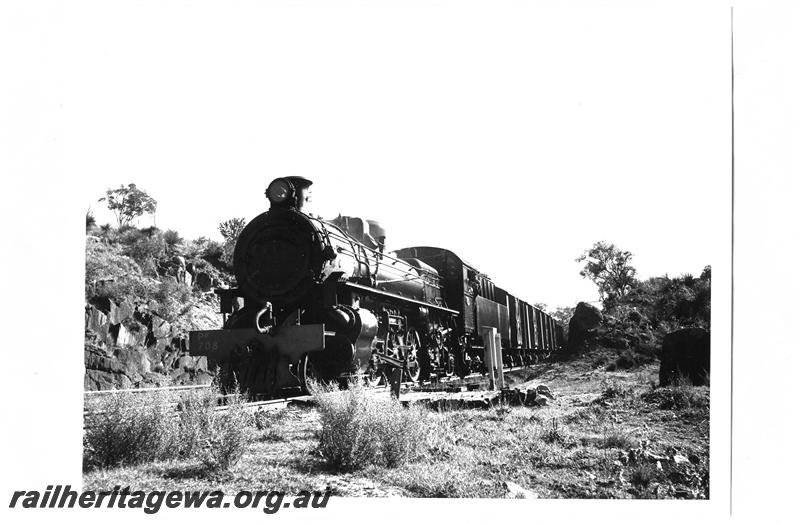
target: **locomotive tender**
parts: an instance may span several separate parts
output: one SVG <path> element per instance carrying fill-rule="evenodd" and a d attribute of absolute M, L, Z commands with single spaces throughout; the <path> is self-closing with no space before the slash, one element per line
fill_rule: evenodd
<path fill-rule="evenodd" d="M 311 380 L 328 380 L 363 375 L 375 384 L 384 378 L 389 367 L 402 366 L 406 377 L 414 381 L 484 370 L 481 327 L 496 327 L 501 336 L 504 366 L 530 364 L 563 347 L 563 329 L 549 315 L 493 284 L 487 276 L 449 250 L 433 247 L 411 247 L 385 253 L 386 233 L 377 221 L 342 216 L 326 221 L 303 212 L 311 181 L 300 177 L 286 177 L 272 180 L 265 193 L 270 202 L 269 210 L 250 221 L 241 232 L 234 251 L 233 264 L 238 288 L 216 290 L 225 322 L 222 329 L 190 332 L 189 350 L 193 356 L 207 356 L 211 363 L 221 367 L 223 380 L 256 395 L 273 395 L 283 388 L 299 386 L 306 390 Z"/>

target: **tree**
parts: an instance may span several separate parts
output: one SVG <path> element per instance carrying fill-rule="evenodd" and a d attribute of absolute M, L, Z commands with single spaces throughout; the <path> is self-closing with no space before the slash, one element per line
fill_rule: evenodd
<path fill-rule="evenodd" d="M 228 242 L 235 242 L 246 224 L 246 218 L 231 218 L 219 224 L 219 231 L 227 243 Z"/>
<path fill-rule="evenodd" d="M 114 213 L 117 219 L 119 227 L 128 226 L 130 222 L 146 213 L 155 213 L 157 202 L 144 191 L 136 187 L 134 183 L 127 186 L 122 185 L 116 189 L 108 189 L 105 196 L 98 201 L 106 201 L 109 209 Z"/>
<path fill-rule="evenodd" d="M 636 282 L 635 275 L 637 270 L 629 263 L 633 255 L 628 251 L 623 251 L 612 243 L 601 241 L 596 243 L 579 257 L 575 262 L 586 262 L 580 273 L 583 277 L 588 278 L 598 286 L 599 296 L 606 309 L 611 307 L 631 290 Z"/>
<path fill-rule="evenodd" d="M 97 227 L 96 220 L 92 213 L 91 208 L 87 210 L 86 217 L 86 233 L 89 234 Z"/>
<path fill-rule="evenodd" d="M 236 243 L 241 232 L 244 228 L 246 224 L 246 218 L 231 218 L 219 224 L 218 228 L 225 241 L 223 249 L 223 260 L 226 264 L 231 265 L 233 258 L 233 253 Z"/>
<path fill-rule="evenodd" d="M 575 311 L 575 307 L 562 306 L 555 309 L 555 310 L 549 313 L 552 317 L 566 329 Z"/>
<path fill-rule="evenodd" d="M 183 242 L 183 238 L 179 235 L 177 231 L 169 229 L 163 233 L 163 238 L 166 245 L 167 253 L 172 254 L 176 252 L 178 245 Z"/>

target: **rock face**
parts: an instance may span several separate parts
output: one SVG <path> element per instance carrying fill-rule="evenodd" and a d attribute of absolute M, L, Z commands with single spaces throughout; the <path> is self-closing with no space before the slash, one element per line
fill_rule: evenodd
<path fill-rule="evenodd" d="M 187 354 L 186 333 L 193 326 L 186 326 L 181 329 L 154 314 L 145 306 L 135 306 L 127 302 L 117 303 L 106 298 L 92 299 L 86 306 L 85 324 L 86 340 L 84 356 L 85 366 L 84 389 L 89 390 L 121 389 L 170 385 L 209 384 L 212 380 L 214 370 L 209 370 L 206 357 L 192 357 Z M 214 314 L 210 311 L 208 315 L 197 315 L 205 323 L 213 323 Z"/>
<path fill-rule="evenodd" d="M 596 308 L 584 302 L 579 302 L 576 307 L 569 324 L 568 348 L 571 353 L 580 349 L 595 335 L 596 331 L 602 320 L 602 313 Z"/>
<path fill-rule="evenodd" d="M 687 328 L 670 333 L 664 337 L 662 349 L 659 377 L 661 386 L 677 383 L 681 376 L 687 376 L 695 386 L 705 384 L 710 375 L 710 332 L 701 328 Z"/>

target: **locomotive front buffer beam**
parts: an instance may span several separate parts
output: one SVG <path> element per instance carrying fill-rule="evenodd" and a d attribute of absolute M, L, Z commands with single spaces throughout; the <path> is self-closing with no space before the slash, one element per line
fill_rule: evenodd
<path fill-rule="evenodd" d="M 304 325 L 286 325 L 278 327 L 270 333 L 265 333 L 253 328 L 192 331 L 189 335 L 189 353 L 194 356 L 205 356 L 210 360 L 221 363 L 236 360 L 249 356 L 258 357 L 260 352 L 276 354 L 286 358 L 290 362 L 298 362 L 305 354 L 323 351 L 325 347 L 325 338 L 334 334 L 325 330 L 324 324 L 308 324 Z"/>

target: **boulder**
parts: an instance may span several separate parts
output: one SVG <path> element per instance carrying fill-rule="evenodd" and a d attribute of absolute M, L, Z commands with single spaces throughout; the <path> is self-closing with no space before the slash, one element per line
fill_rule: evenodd
<path fill-rule="evenodd" d="M 122 389 L 127 389 L 132 386 L 132 382 L 127 376 L 123 374 L 91 369 L 87 369 L 85 372 L 84 386 L 86 390 L 99 390 Z"/>
<path fill-rule="evenodd" d="M 151 372 L 150 363 L 145 354 L 133 348 L 120 348 L 115 353 L 115 359 L 125 374 L 132 378 L 139 377 L 140 380 L 141 375 Z"/>
<path fill-rule="evenodd" d="M 661 386 L 676 384 L 682 376 L 686 377 L 695 385 L 705 385 L 710 375 L 710 332 L 701 328 L 686 328 L 668 334 L 664 338 L 662 348 L 659 375 L 659 382 Z"/>
<path fill-rule="evenodd" d="M 551 399 L 551 400 L 555 400 L 548 386 L 544 385 L 539 385 L 536 389 L 537 395 L 547 397 Z"/>
<path fill-rule="evenodd" d="M 584 302 L 577 303 L 577 305 L 569 323 L 568 349 L 573 352 L 579 350 L 587 342 L 588 342 L 601 322 L 603 317 L 601 312 L 593 306 Z"/>
<path fill-rule="evenodd" d="M 158 317 L 154 316 L 153 315 L 151 325 L 151 330 L 153 334 L 154 338 L 158 339 L 171 337 L 172 333 L 172 327 L 170 323 Z"/>
<path fill-rule="evenodd" d="M 86 306 L 86 319 L 85 328 L 95 332 L 100 332 L 103 326 L 107 326 L 108 320 L 108 316 L 94 306 Z M 107 327 L 104 329 L 107 333 Z"/>
<path fill-rule="evenodd" d="M 181 356 L 177 362 L 176 367 L 187 371 L 191 371 L 195 369 L 195 361 L 193 357 L 189 356 Z"/>
<path fill-rule="evenodd" d="M 111 303 L 109 314 L 109 321 L 113 324 L 119 324 L 133 315 L 134 311 L 133 306 L 127 300 L 123 300 L 120 304 Z"/>
<path fill-rule="evenodd" d="M 536 404 L 537 394 L 537 389 L 528 389 L 525 394 L 523 402 L 524 406 L 534 406 L 538 404 Z"/>
<path fill-rule="evenodd" d="M 537 494 L 513 482 L 509 481 L 504 481 L 504 486 L 507 491 L 507 498 L 531 498 L 535 499 L 539 497 Z"/>
<path fill-rule="evenodd" d="M 101 371 L 107 373 L 114 373 L 119 374 L 125 371 L 124 367 L 118 360 L 97 354 L 85 353 L 84 357 L 85 367 L 88 370 Z"/>
<path fill-rule="evenodd" d="M 206 291 L 210 290 L 213 284 L 213 280 L 211 276 L 206 272 L 197 272 L 194 281 L 196 286 L 201 290 Z"/>
<path fill-rule="evenodd" d="M 201 372 L 195 375 L 194 382 L 199 385 L 211 385 L 214 379 L 213 376 L 205 372 Z"/>
<path fill-rule="evenodd" d="M 144 374 L 143 378 L 143 382 L 148 385 L 159 386 L 163 386 L 168 385 L 169 381 L 168 377 L 162 374 L 158 373 L 151 373 Z"/>
<path fill-rule="evenodd" d="M 673 458 L 673 461 L 677 464 L 689 464 L 690 462 L 689 458 L 679 454 L 675 454 Z"/>

